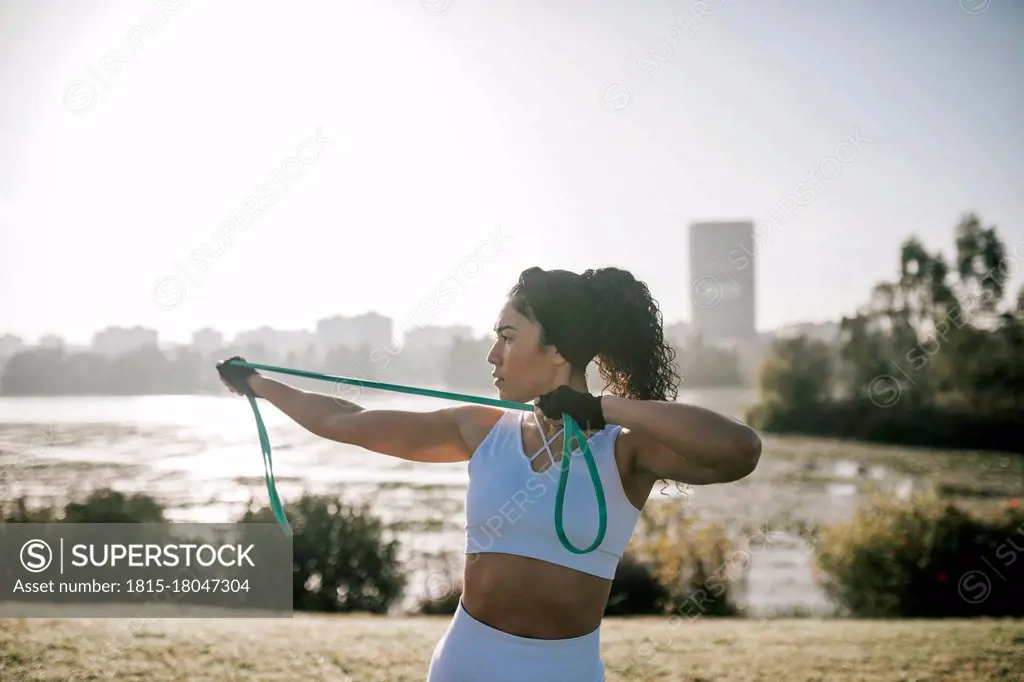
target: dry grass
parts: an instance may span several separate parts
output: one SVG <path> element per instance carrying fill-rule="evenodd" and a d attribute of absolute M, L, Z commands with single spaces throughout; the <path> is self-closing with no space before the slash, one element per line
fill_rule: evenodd
<path fill-rule="evenodd" d="M 0 680 L 195 680 L 334 680 L 354 682 L 408 682 L 424 680 L 431 651 L 448 624 L 446 617 L 302 616 L 277 620 L 0 620 Z M 671 680 L 676 681 L 850 681 L 915 680 L 919 681 L 1020 680 L 1024 667 L 1024 621 L 880 621 L 800 620 L 755 621 L 702 619 L 694 622 L 646 618 L 606 618 L 601 637 L 608 682 Z"/>

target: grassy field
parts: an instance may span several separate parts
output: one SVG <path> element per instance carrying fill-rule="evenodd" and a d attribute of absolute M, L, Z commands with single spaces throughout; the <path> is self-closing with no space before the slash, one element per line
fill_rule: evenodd
<path fill-rule="evenodd" d="M 448 624 L 447 617 L 390 617 L 297 615 L 289 620 L 0 620 L 0 680 L 57 680 L 68 682 L 91 680 L 214 681 L 241 680 L 333 680 L 355 682 L 418 682 L 424 680 L 432 649 Z M 984 621 L 700 620 L 693 622 L 646 618 L 607 618 L 601 635 L 608 682 L 643 681 L 872 681 L 914 680 L 922 681 L 1024 680 L 1024 621 Z"/>

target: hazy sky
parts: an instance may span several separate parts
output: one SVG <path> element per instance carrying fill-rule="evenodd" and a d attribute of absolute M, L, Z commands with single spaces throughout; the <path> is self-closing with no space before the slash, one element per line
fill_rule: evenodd
<path fill-rule="evenodd" d="M 529 265 L 577 270 L 608 265 L 627 267 L 649 283 L 669 322 L 690 317 L 686 225 L 711 218 L 787 219 L 763 233 L 757 268 L 759 329 L 805 320 L 836 319 L 866 300 L 874 283 L 895 273 L 899 243 L 912 233 L 951 255 L 954 227 L 963 212 L 975 210 L 1024 258 L 1023 126 L 1024 5 L 1010 0 L 850 2 L 815 0 L 476 3 L 450 0 L 297 3 L 164 0 L 153 2 L 0 0 L 0 279 L 0 329 L 34 340 L 52 332 L 79 344 L 110 324 L 155 326 L 166 340 L 183 340 L 207 324 L 231 333 L 263 325 L 310 329 L 321 316 L 379 311 L 396 319 L 488 329 L 517 274 Z M 781 209 L 800 188 L 804 198 L 794 213 Z"/>

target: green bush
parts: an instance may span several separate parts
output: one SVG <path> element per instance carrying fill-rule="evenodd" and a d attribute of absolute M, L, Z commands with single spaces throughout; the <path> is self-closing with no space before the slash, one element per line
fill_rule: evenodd
<path fill-rule="evenodd" d="M 0 501 L 0 522 L 5 523 L 51 523 L 60 521 L 60 510 L 53 507 L 34 507 L 29 505 L 26 496 L 23 495 L 15 500 Z"/>
<path fill-rule="evenodd" d="M 624 555 L 617 566 L 604 614 L 610 616 L 656 614 L 664 613 L 669 595 L 668 589 L 659 581 L 650 567 L 635 560 L 632 556 Z"/>
<path fill-rule="evenodd" d="M 164 510 L 160 502 L 147 494 L 138 494 L 126 495 L 122 492 L 107 488 L 94 490 L 81 502 L 71 501 L 61 509 L 52 506 L 34 507 L 29 505 L 25 496 L 0 505 L 0 522 L 11 523 L 47 523 L 56 522 L 79 523 L 165 523 Z"/>
<path fill-rule="evenodd" d="M 66 505 L 64 511 L 64 521 L 70 523 L 165 523 L 162 505 L 153 498 L 144 494 L 126 495 L 119 491 L 106 488 L 91 492 L 83 503 L 72 502 Z"/>
<path fill-rule="evenodd" d="M 462 596 L 463 587 L 461 578 L 453 575 L 449 572 L 446 580 L 447 584 L 446 588 L 441 590 L 429 590 L 427 594 L 421 597 L 418 601 L 415 612 L 424 615 L 452 615 L 456 613 Z"/>
<path fill-rule="evenodd" d="M 763 398 L 761 402 L 749 408 L 745 415 L 746 422 L 760 431 L 783 434 L 794 433 L 806 435 L 829 436 L 892 444 L 926 446 L 950 449 L 983 449 L 1024 454 L 1024 434 L 1019 413 L 981 413 L 950 407 L 918 406 L 905 399 L 885 408 L 866 399 L 836 400 L 811 404 L 788 404 L 775 399 Z"/>
<path fill-rule="evenodd" d="M 285 506 L 285 511 L 293 529 L 293 608 L 297 610 L 339 612 L 367 611 L 374 613 L 386 613 L 394 602 L 401 596 L 406 580 L 397 556 L 399 546 L 396 540 L 385 542 L 383 538 L 384 524 L 368 511 L 367 505 L 354 506 L 343 503 L 340 499 L 306 494 L 298 500 Z M 254 512 L 250 506 L 239 521 L 246 523 L 262 522 L 276 523 L 272 510 L 266 506 Z"/>
<path fill-rule="evenodd" d="M 423 615 L 454 615 L 456 612 L 461 599 L 462 591 L 460 587 L 444 594 L 439 598 L 424 597 L 420 599 L 417 607 L 416 612 Z"/>
<path fill-rule="evenodd" d="M 1019 554 L 1024 553 L 1024 513 L 1013 505 L 987 516 L 972 516 L 934 497 L 920 496 L 906 502 L 880 500 L 860 511 L 852 521 L 820 529 L 815 552 L 820 581 L 829 597 L 852 616 L 876 618 L 987 617 L 1024 616 L 1024 561 Z"/>
<path fill-rule="evenodd" d="M 425 557 L 426 563 L 423 568 L 426 572 L 422 587 L 424 592 L 418 599 L 413 609 L 415 613 L 426 615 L 451 615 L 455 613 L 461 600 L 463 589 L 463 575 L 457 568 L 465 555 L 450 552 L 443 555 L 433 555 Z"/>
<path fill-rule="evenodd" d="M 740 611 L 734 600 L 735 587 L 728 558 L 733 554 L 734 548 L 723 525 L 704 522 L 680 502 L 649 502 L 644 508 L 639 521 L 638 528 L 622 560 L 645 566 L 664 593 L 634 600 L 639 602 L 645 599 L 659 608 L 657 612 L 688 616 L 737 616 Z M 632 584 L 646 593 L 652 590 L 643 580 L 633 579 Z"/>

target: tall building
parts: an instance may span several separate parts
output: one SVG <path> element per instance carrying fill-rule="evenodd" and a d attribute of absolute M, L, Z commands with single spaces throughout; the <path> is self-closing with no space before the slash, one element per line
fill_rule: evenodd
<path fill-rule="evenodd" d="M 748 342 L 757 339 L 755 314 L 756 306 L 754 229 L 751 221 L 718 221 L 695 223 L 690 226 L 690 266 L 689 289 L 693 330 L 710 342 Z"/>

